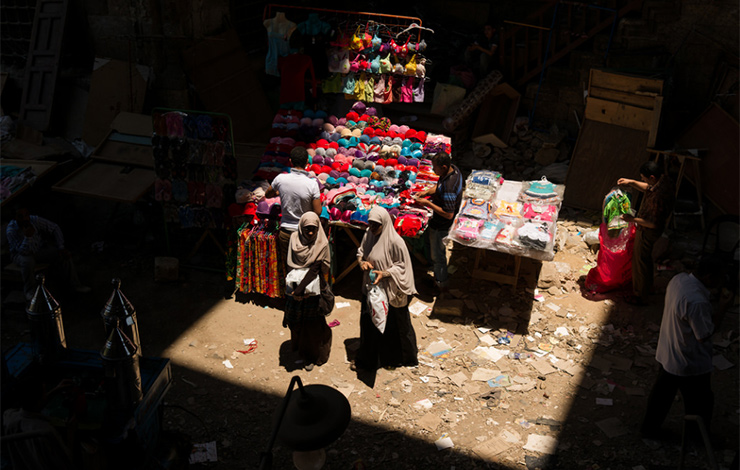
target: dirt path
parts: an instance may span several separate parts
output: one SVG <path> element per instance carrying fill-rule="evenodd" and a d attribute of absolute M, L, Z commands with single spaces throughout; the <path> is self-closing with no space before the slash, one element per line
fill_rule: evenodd
<path fill-rule="evenodd" d="M 648 308 L 629 307 L 618 297 L 590 300 L 581 296 L 578 280 L 595 257 L 577 234 L 585 228 L 570 224 L 559 229 L 572 235 L 552 263 L 523 262 L 520 286 L 516 289 L 470 278 L 471 250 L 457 247 L 450 258 L 455 271 L 451 298 L 463 301 L 462 317 L 438 317 L 429 312 L 435 300 L 419 287 L 422 295 L 412 301 L 430 307 L 411 317 L 420 351 L 419 367 L 379 370 L 373 381 L 350 370 L 347 358 L 359 339 L 359 275 L 351 274 L 336 288 L 338 306 L 327 319 L 336 320 L 330 362 L 307 373 L 290 352 L 288 330 L 281 327 L 282 313 L 263 299 L 224 299 L 221 274 L 182 268 L 179 282 L 164 284 L 153 282 L 153 257 L 115 249 L 81 255 L 80 266 L 95 291 L 84 298 L 60 293 L 69 347 L 96 349 L 102 347 L 100 311 L 110 292 L 109 278 L 123 278 L 122 289 L 137 309 L 144 353 L 172 359 L 174 380 L 164 408 L 163 430 L 184 433 L 192 443 L 216 442 L 219 464 L 202 464 L 203 468 L 235 469 L 256 468 L 269 437 L 273 415 L 293 375 L 299 375 L 305 384 L 320 383 L 336 387 L 347 395 L 352 407 L 352 422 L 342 437 L 327 449 L 327 469 L 503 468 L 626 469 L 676 467 L 680 442 L 641 441 L 637 432 L 649 391 L 657 369 L 653 357 L 662 305 L 661 294 L 654 295 Z M 735 365 L 727 370 L 715 370 L 712 380 L 716 398 L 714 430 L 724 437 L 716 453 L 722 468 L 728 468 L 738 441 L 738 341 L 725 341 L 730 330 L 737 330 L 737 310 L 730 314 L 717 337 L 715 352 Z M 17 308 L 3 308 L 3 348 L 27 338 L 25 319 Z M 680 436 L 682 404 L 675 403 L 665 426 Z M 689 467 L 702 467 L 706 459 L 703 447 L 692 447 L 688 457 Z M 290 451 L 276 446 L 274 468 L 290 468 Z M 675 245 L 669 257 L 678 262 L 686 255 L 686 249 Z M 434 442 L 447 436 L 455 447 L 438 451 Z M 426 350 L 435 344 L 450 351 L 435 357 Z M 254 352 L 241 353 L 252 338 L 258 343 Z M 496 257 L 490 257 L 488 270 L 502 267 Z M 659 284 L 664 286 L 671 272 L 665 271 Z M 509 344 L 498 343 L 509 332 Z M 543 279 L 553 268 L 559 274 Z M 415 266 L 419 278 L 424 268 Z"/>

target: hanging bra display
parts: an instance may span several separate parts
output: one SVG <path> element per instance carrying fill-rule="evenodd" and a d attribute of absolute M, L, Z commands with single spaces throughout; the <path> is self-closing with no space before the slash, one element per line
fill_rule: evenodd
<path fill-rule="evenodd" d="M 234 157 L 230 118 L 226 115 L 188 111 L 155 109 L 153 113 L 153 130 L 152 143 L 156 178 L 154 186 L 154 198 L 162 203 L 166 222 L 177 223 L 184 228 L 224 228 L 225 209 L 230 198 L 224 195 L 235 194 L 236 158 Z"/>

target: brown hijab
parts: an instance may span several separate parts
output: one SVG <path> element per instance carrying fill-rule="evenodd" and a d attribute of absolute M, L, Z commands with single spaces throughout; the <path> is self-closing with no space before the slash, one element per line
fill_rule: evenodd
<path fill-rule="evenodd" d="M 319 216 L 313 212 L 306 212 L 300 218 L 297 231 L 293 232 L 289 242 L 287 263 L 292 268 L 306 268 L 313 264 L 317 261 L 321 261 L 324 265 L 322 270 L 327 271 L 330 266 L 330 255 L 328 241 L 326 236 L 321 226 Z M 309 237 L 306 232 L 307 227 L 315 227 L 316 231 L 313 237 Z"/>
<path fill-rule="evenodd" d="M 370 210 L 368 221 L 380 223 L 382 227 L 380 235 L 376 236 L 368 228 L 358 249 L 358 261 L 369 261 L 373 266 L 373 270 L 387 271 L 390 276 L 386 283 L 386 287 L 389 299 L 396 298 L 401 293 L 413 296 L 416 292 L 411 258 L 405 243 L 393 226 L 393 222 L 387 210 L 377 205 Z M 363 279 L 363 293 L 367 293 L 366 286 L 370 283 L 369 271 L 365 271 Z"/>

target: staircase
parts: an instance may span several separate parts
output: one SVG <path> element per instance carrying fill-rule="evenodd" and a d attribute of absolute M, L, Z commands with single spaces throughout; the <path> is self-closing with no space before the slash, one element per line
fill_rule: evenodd
<path fill-rule="evenodd" d="M 642 9 L 643 0 L 606 0 L 601 6 L 566 0 L 548 0 L 543 6 L 521 22 L 505 21 L 505 29 L 500 33 L 499 56 L 502 70 L 510 82 L 521 86 L 540 74 L 543 69 L 551 65 L 599 33 L 608 32 L 611 38 L 620 19 L 628 14 Z"/>

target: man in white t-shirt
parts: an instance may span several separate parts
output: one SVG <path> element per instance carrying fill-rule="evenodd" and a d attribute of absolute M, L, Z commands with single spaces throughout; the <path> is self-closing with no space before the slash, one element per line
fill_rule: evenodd
<path fill-rule="evenodd" d="M 727 305 L 727 297 L 723 297 L 714 316 L 710 298 L 710 288 L 720 287 L 724 279 L 722 265 L 717 260 L 705 259 L 700 264 L 695 274 L 680 273 L 673 277 L 667 286 L 663 313 L 656 354 L 656 359 L 661 366 L 658 376 L 649 396 L 646 410 L 641 429 L 642 436 L 649 438 L 660 438 L 660 428 L 669 412 L 677 391 L 680 391 L 684 404 L 684 412 L 688 415 L 700 415 L 708 432 L 709 430 L 714 401 L 711 387 L 710 374 L 713 369 L 711 336 L 720 323 L 722 315 Z M 692 422 L 689 433 L 698 438 L 697 429 Z"/>
<path fill-rule="evenodd" d="M 291 234 L 298 229 L 298 223 L 302 215 L 311 210 L 320 215 L 322 210 L 318 183 L 315 179 L 311 179 L 305 169 L 308 163 L 308 153 L 304 147 L 296 147 L 291 150 L 290 158 L 293 167 L 290 172 L 277 175 L 266 192 L 266 197 L 273 197 L 277 195 L 280 197 L 281 213 L 280 229 L 278 239 L 282 262 L 284 268 L 287 261 L 288 246 Z"/>

